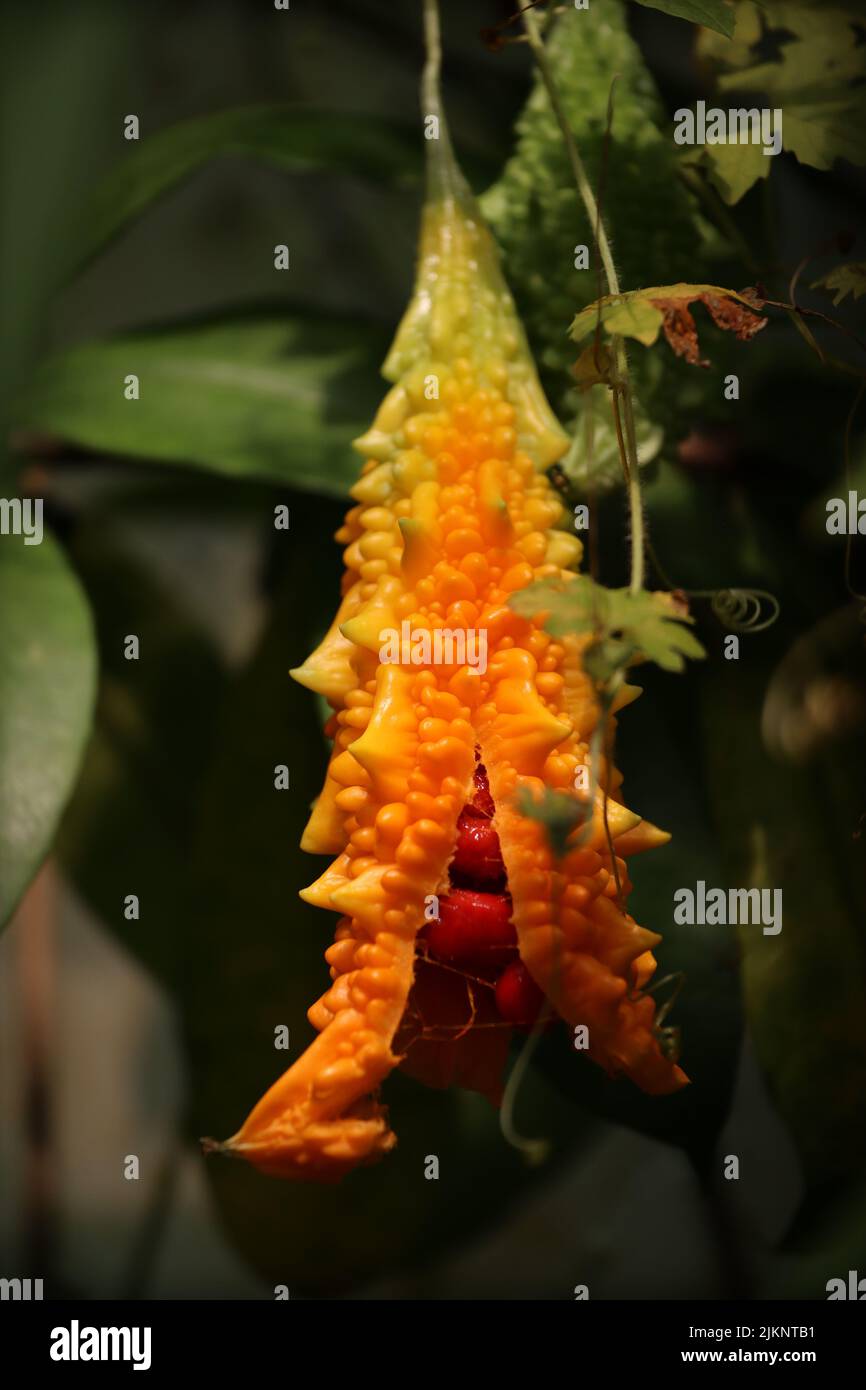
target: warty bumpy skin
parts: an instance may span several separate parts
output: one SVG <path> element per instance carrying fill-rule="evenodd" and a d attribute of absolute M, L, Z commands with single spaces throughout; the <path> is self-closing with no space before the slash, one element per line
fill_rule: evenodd
<path fill-rule="evenodd" d="M 597 780 L 609 790 L 606 832 L 600 790 L 592 816 L 565 859 L 555 861 L 542 824 L 517 812 L 519 789 L 574 791 L 576 770 L 586 765 L 599 710 L 593 686 L 580 663 L 587 637 L 559 640 L 510 610 L 508 596 L 541 578 L 566 576 L 579 564 L 582 547 L 545 472 L 565 451 L 568 442 L 545 400 L 491 238 L 455 168 L 434 184 L 424 212 L 415 292 L 383 370 L 392 385 L 368 433 L 355 443 L 365 461 L 339 541 L 346 547 L 342 602 L 329 633 L 293 677 L 331 702 L 333 747 L 325 783 L 301 842 L 304 849 L 336 858 L 301 897 L 338 915 L 334 942 L 326 952 L 332 983 L 307 1015 L 319 1035 L 267 1092 L 223 1150 L 244 1157 L 268 1174 L 328 1182 L 387 1153 L 397 1141 L 376 1090 L 401 1059 L 391 1048 L 409 999 L 426 898 L 446 891 L 459 814 L 471 795 L 477 748 L 488 773 L 521 958 L 561 1019 L 589 1028 L 588 1056 L 614 1076 L 622 1073 L 652 1095 L 676 1091 L 688 1078 L 658 1047 L 653 999 L 643 991 L 656 966 L 652 950 L 661 938 L 636 924 L 620 905 L 607 831 L 614 846 L 623 901 L 630 888 L 624 858 L 669 838 L 621 804 L 617 769 L 600 767 Z M 406 621 L 412 631 L 487 630 L 487 667 L 381 662 L 382 634 Z M 624 686 L 615 710 L 640 692 Z"/>

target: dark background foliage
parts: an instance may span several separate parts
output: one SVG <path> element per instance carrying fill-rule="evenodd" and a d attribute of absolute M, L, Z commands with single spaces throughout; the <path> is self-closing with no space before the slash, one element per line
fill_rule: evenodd
<path fill-rule="evenodd" d="M 423 57 L 419 5 L 375 0 L 296 1 L 287 15 L 251 3 L 3 5 L 5 146 L 3 409 L 11 434 L 3 487 L 45 497 L 52 536 L 40 547 L 0 550 L 2 916 L 16 913 L 0 947 L 4 1121 L 0 1155 L 0 1263 L 90 1297 L 267 1297 L 277 1281 L 299 1296 L 568 1298 L 580 1282 L 596 1297 L 822 1297 L 826 1281 L 866 1261 L 863 802 L 863 628 L 845 580 L 843 540 L 825 534 L 824 499 L 844 494 L 844 431 L 863 369 L 859 307 L 808 287 L 843 258 L 863 256 L 863 174 L 847 161 L 818 172 L 786 154 L 732 208 L 680 181 L 670 139 L 672 111 L 714 91 L 693 25 L 635 4 L 607 8 L 637 44 L 607 157 L 603 135 L 611 71 L 595 67 L 573 116 L 595 180 L 601 176 L 626 289 L 683 279 L 740 287 L 758 281 L 780 302 L 804 257 L 797 302 L 831 315 L 840 327 L 809 319 L 812 347 L 781 310 L 754 343 L 739 346 L 701 325 L 709 372 L 633 344 L 637 377 L 666 441 L 644 476 L 657 585 L 705 594 L 736 585 L 772 591 L 782 608 L 774 626 L 742 636 L 739 662 L 722 657 L 727 631 L 706 597 L 692 600 L 707 659 L 679 677 L 646 668 L 644 697 L 621 717 L 617 749 L 630 804 L 674 834 L 670 846 L 634 861 L 634 916 L 664 934 L 660 974 L 686 974 L 674 1014 L 692 1087 L 661 1103 L 606 1079 L 553 1034 L 541 1046 L 517 1101 L 518 1128 L 551 1144 L 548 1163 L 528 1169 L 480 1097 L 428 1091 L 398 1074 L 386 1086 L 401 1144 L 389 1161 L 324 1191 L 294 1188 L 198 1155 L 197 1136 L 230 1133 L 281 1066 L 273 1027 L 288 1024 L 294 1056 L 311 1034 L 304 1010 L 321 993 L 329 921 L 296 899 L 317 868 L 296 846 L 327 755 L 316 701 L 286 678 L 330 622 L 341 576 L 335 531 L 357 463 L 348 442 L 367 425 L 383 389 L 378 369 L 410 289 L 423 169 L 416 86 Z M 559 409 L 574 412 L 567 321 L 594 294 L 561 285 L 554 224 L 507 222 L 495 192 L 532 79 L 526 45 L 481 38 L 512 13 L 498 0 L 443 0 L 445 98 L 460 159 L 503 236 L 508 271 Z M 675 925 L 672 893 L 696 882 L 783 888 L 784 931 Z M 614 488 L 594 497 L 600 579 L 626 581 L 624 497 Z M 851 427 L 851 466 L 862 481 L 863 415 Z M 141 400 L 123 401 L 125 373 L 141 375 Z M 290 766 L 291 793 L 273 790 L 274 764 Z M 423 1156 L 440 1155 L 441 1181 L 423 1181 Z M 141 1181 L 123 1181 L 124 1155 L 141 1156 Z M 723 402 L 725 372 L 739 373 L 740 400 Z M 139 145 L 121 138 L 127 113 L 141 118 Z M 291 271 L 274 271 L 273 246 L 290 245 Z M 291 531 L 273 530 L 275 503 L 290 506 Z M 740 1181 L 722 1179 L 726 1154 L 740 1156 Z M 140 661 L 123 659 L 126 634 L 140 636 Z M 141 920 L 124 919 L 126 894 L 140 895 Z"/>

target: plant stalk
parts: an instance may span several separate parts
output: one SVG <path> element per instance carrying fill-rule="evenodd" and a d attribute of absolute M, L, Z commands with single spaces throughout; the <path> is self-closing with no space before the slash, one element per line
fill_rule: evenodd
<path fill-rule="evenodd" d="M 593 231 L 609 294 L 614 297 L 621 292 L 607 230 L 559 95 L 545 49 L 538 18 L 533 8 L 525 8 L 522 15 L 528 41 L 563 137 L 575 182 Z M 623 470 L 626 482 L 630 521 L 631 565 L 630 590 L 635 594 L 644 587 L 644 520 L 627 352 L 621 336 L 613 335 L 615 369 L 614 392 L 616 409 L 621 407 L 624 429 L 619 434 Z"/>

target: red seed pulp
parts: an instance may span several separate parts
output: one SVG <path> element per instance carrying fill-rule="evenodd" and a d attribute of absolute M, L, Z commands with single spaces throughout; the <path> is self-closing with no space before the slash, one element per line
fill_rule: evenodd
<path fill-rule="evenodd" d="M 517 955 L 517 933 L 511 918 L 512 904 L 498 835 L 492 823 L 495 808 L 485 767 L 480 761 L 476 765 L 472 798 L 464 807 L 458 819 L 456 849 L 449 871 L 450 891 L 438 901 L 438 919 L 427 924 L 422 933 L 431 959 L 472 969 L 495 981 L 495 1002 L 500 1016 L 515 1027 L 530 1027 L 544 1003 L 544 996 Z"/>
<path fill-rule="evenodd" d="M 501 1016 L 515 1026 L 524 1028 L 531 1027 L 541 1010 L 545 999 L 544 994 L 530 974 L 523 962 L 518 959 L 510 963 L 499 977 L 495 989 L 495 998 L 498 1011 Z"/>
<path fill-rule="evenodd" d="M 511 899 L 507 895 L 455 888 L 439 901 L 439 918 L 428 925 L 426 932 L 429 953 L 436 958 L 450 963 L 486 965 L 505 964 L 513 956 L 517 943 L 516 931 L 510 919 Z"/>

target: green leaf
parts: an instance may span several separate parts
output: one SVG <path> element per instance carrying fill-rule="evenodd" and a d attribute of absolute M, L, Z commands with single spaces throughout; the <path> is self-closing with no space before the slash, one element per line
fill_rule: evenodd
<path fill-rule="evenodd" d="M 673 609 L 668 594 L 642 591 L 635 594 L 626 589 L 612 591 L 613 601 L 609 627 L 638 647 L 642 654 L 665 670 L 676 672 L 684 670 L 685 658 L 699 659 L 706 655 L 703 647 L 686 625 L 695 622 L 689 614 Z"/>
<path fill-rule="evenodd" d="M 836 267 L 812 283 L 812 288 L 823 287 L 834 295 L 833 302 L 836 306 L 850 293 L 856 301 L 866 293 L 866 262 L 850 262 Z"/>
<path fill-rule="evenodd" d="M 527 619 L 544 612 L 546 630 L 558 637 L 585 632 L 594 632 L 600 641 L 614 640 L 620 646 L 615 655 L 621 668 L 640 654 L 669 672 L 683 671 L 686 657 L 699 658 L 705 655 L 703 647 L 685 625 L 693 623 L 691 616 L 677 608 L 668 593 L 633 592 L 626 588 L 609 589 L 597 584 L 586 574 L 568 580 L 542 580 L 510 596 L 508 606 Z"/>
<path fill-rule="evenodd" d="M 349 445 L 368 425 L 382 391 L 376 368 L 386 342 L 378 329 L 355 321 L 292 314 L 153 330 L 78 346 L 45 361 L 17 405 L 16 426 L 55 435 L 81 448 L 214 471 L 229 476 L 270 481 L 342 497 L 358 475 L 360 460 Z M 126 400 L 123 382 L 129 373 L 139 377 L 140 399 Z"/>
<path fill-rule="evenodd" d="M 734 34 L 734 10 L 723 0 L 636 0 L 636 3 L 711 29 L 729 38 Z"/>
<path fill-rule="evenodd" d="M 91 620 L 85 598 L 57 543 L 47 534 L 39 545 L 24 545 L 22 537 L 0 537 L 0 784 L 4 796 L 0 808 L 0 925 L 6 921 L 48 850 L 64 804 L 73 785 L 90 722 L 95 684 L 95 650 Z"/>
<path fill-rule="evenodd" d="M 124 100 L 126 42 L 131 22 L 130 7 L 85 3 L 61 8 L 19 5 L 0 6 L 0 81 L 9 135 L 3 146 L 3 254 L 0 260 L 0 302 L 3 306 L 3 332 L 0 338 L 0 432 L 6 436 L 11 398 L 43 346 L 45 310 L 68 264 L 67 231 L 81 206 L 81 191 L 115 126 L 119 101 Z"/>
<path fill-rule="evenodd" d="M 801 162 L 822 170 L 828 170 L 841 158 L 859 167 L 866 164 L 866 138 L 863 133 L 866 108 L 861 94 L 854 100 L 825 101 L 791 106 L 786 117 L 783 147 L 794 153 Z"/>
<path fill-rule="evenodd" d="M 635 656 L 635 648 L 628 642 L 607 637 L 591 642 L 584 650 L 582 656 L 583 668 L 593 681 L 602 686 L 606 686 L 618 672 L 624 672 Z"/>
<path fill-rule="evenodd" d="M 574 829 L 586 820 L 590 807 L 563 792 L 544 788 L 542 795 L 536 798 L 527 788 L 520 788 L 517 797 L 517 810 L 524 816 L 542 824 L 557 858 L 562 858 L 566 853 L 569 837 Z"/>
<path fill-rule="evenodd" d="M 862 86 L 866 77 L 866 50 L 857 41 L 856 25 L 863 20 L 854 5 L 811 5 L 800 0 L 765 0 L 760 9 L 760 30 L 754 5 L 742 5 L 742 29 L 738 19 L 735 45 L 723 46 L 711 35 L 702 36 L 698 43 L 701 55 L 721 70 L 718 79 L 719 93 L 733 93 L 740 102 L 743 94 L 755 93 L 762 103 L 782 110 L 782 148 L 810 166 L 826 170 L 843 158 L 858 166 L 866 162 L 866 103 Z M 701 153 L 721 194 L 730 203 L 737 202 L 754 182 L 768 174 L 772 160 L 757 145 L 708 145 Z M 759 61 L 757 46 L 768 32 L 774 35 L 779 57 L 771 61 Z"/>
<path fill-rule="evenodd" d="M 763 155 L 761 146 L 749 144 L 731 144 L 700 148 L 697 153 L 697 163 L 706 161 L 710 167 L 710 177 L 726 203 L 731 204 L 737 203 L 755 183 L 768 177 L 772 166 L 772 159 Z M 692 162 L 694 155 L 689 154 L 688 161 Z"/>
<path fill-rule="evenodd" d="M 649 348 L 655 343 L 662 328 L 672 349 L 693 363 L 698 361 L 698 340 L 689 307 L 696 299 L 705 304 L 717 327 L 730 329 L 740 340 L 748 340 L 768 322 L 755 314 L 752 299 L 732 290 L 713 285 L 682 283 L 650 287 L 615 295 L 607 295 L 582 309 L 571 322 L 570 335 L 576 343 L 596 332 L 599 322 L 608 334 L 634 338 Z"/>
<path fill-rule="evenodd" d="M 622 298 L 606 306 L 602 316 L 604 325 L 610 335 L 633 337 L 648 347 L 655 342 L 663 322 L 663 313 L 646 298 L 636 297 L 632 299 Z M 587 320 L 591 312 L 592 306 L 581 312 Z M 577 331 L 577 320 L 572 327 L 573 336 Z"/>
<path fill-rule="evenodd" d="M 73 236 L 79 248 L 77 261 L 79 268 L 155 202 L 208 161 L 218 156 L 239 155 L 260 159 L 293 173 L 323 170 L 344 173 L 396 186 L 417 183 L 421 168 L 421 144 L 417 129 L 366 114 L 309 111 L 282 104 L 231 109 L 199 117 L 171 126 L 141 140 L 96 188 Z"/>
<path fill-rule="evenodd" d="M 523 618 L 531 619 L 543 611 L 546 615 L 545 627 L 553 636 L 566 636 L 572 633 L 606 631 L 610 608 L 609 591 L 593 582 L 588 576 L 582 575 L 569 580 L 545 580 L 539 581 L 511 594 L 508 601 L 510 607 Z"/>
<path fill-rule="evenodd" d="M 590 386 L 582 395 L 581 418 L 575 429 L 570 448 L 559 464 L 569 480 L 575 484 L 578 496 L 584 495 L 587 489 L 609 488 L 622 481 L 623 475 L 619 444 L 612 415 L 609 390 L 606 385 Z M 633 400 L 633 407 L 638 463 L 642 468 L 656 458 L 662 446 L 664 435 L 663 430 L 652 422 L 638 400 Z M 593 353 L 591 344 L 584 352 Z"/>

